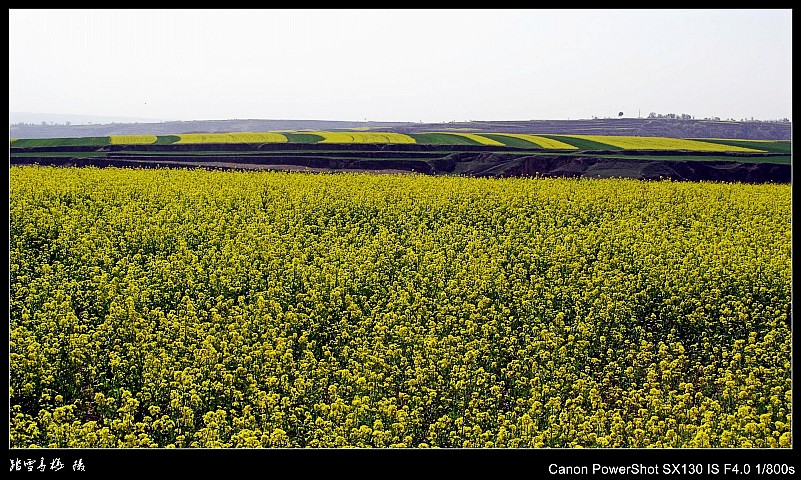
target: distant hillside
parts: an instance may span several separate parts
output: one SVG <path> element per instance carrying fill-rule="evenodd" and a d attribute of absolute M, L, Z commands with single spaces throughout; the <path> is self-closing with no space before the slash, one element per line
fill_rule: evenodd
<path fill-rule="evenodd" d="M 38 125 L 44 122 L 47 124 L 64 124 L 69 123 L 73 125 L 99 124 L 120 123 L 140 123 L 145 122 L 149 123 L 167 121 L 170 119 L 158 118 L 145 118 L 118 116 L 109 116 L 70 114 L 42 113 L 20 112 L 9 112 L 9 124 L 24 123 Z"/>
<path fill-rule="evenodd" d="M 699 120 L 619 118 L 615 119 L 570 120 L 541 120 L 506 122 L 502 121 L 431 125 L 426 128 L 442 129 L 447 127 L 460 129 L 473 128 L 487 132 L 587 135 L 615 135 L 652 136 L 678 138 L 722 138 L 760 140 L 791 140 L 791 122 L 727 121 Z"/>
<path fill-rule="evenodd" d="M 655 136 L 677 138 L 719 138 L 761 140 L 791 140 L 792 122 L 727 121 L 666 119 L 646 119 L 621 118 L 617 119 L 507 121 L 477 121 L 427 124 L 404 122 L 363 122 L 308 120 L 209 120 L 150 123 L 118 123 L 95 125 L 39 125 L 10 127 L 10 138 L 51 138 L 100 137 L 112 135 L 132 135 L 141 134 L 164 135 L 190 133 L 240 132 L 259 132 L 281 130 L 322 130 L 355 129 L 388 130 L 401 133 L 414 133 L 438 131 L 485 132 L 585 135 L 620 135 Z"/>
<path fill-rule="evenodd" d="M 243 120 L 211 120 L 179 121 L 155 123 L 119 123 L 95 125 L 48 125 L 14 126 L 10 127 L 10 138 L 52 138 L 97 137 L 113 135 L 131 135 L 144 134 L 163 135 L 196 133 L 258 132 L 280 130 L 329 130 L 370 127 L 400 127 L 412 124 L 399 122 L 366 122 L 307 120 L 269 120 L 245 119 Z"/>

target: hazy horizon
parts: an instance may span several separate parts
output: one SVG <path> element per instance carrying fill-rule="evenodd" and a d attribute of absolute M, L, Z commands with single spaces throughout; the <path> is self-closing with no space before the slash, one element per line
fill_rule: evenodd
<path fill-rule="evenodd" d="M 649 112 L 693 115 L 697 119 L 711 117 L 765 120 L 792 119 L 792 10 L 301 10 L 9 10 L 9 111 L 70 116 L 123 117 L 162 121 L 265 119 L 397 122 L 423 122 L 580 119 L 648 116 Z"/>

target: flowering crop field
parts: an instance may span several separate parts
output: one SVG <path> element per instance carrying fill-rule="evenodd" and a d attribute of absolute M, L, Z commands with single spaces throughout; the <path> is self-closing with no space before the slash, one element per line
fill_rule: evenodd
<path fill-rule="evenodd" d="M 617 136 L 585 135 L 563 135 L 566 137 L 570 137 L 602 143 L 625 149 L 675 150 L 708 151 L 760 152 L 763 151 L 729 144 L 715 143 L 693 140 L 675 138 L 659 137 Z"/>
<path fill-rule="evenodd" d="M 505 146 L 505 144 L 493 139 L 485 137 L 479 134 L 469 133 L 443 132 L 429 132 L 440 135 L 445 135 L 463 137 L 474 141 L 478 144 L 482 145 L 501 146 Z"/>
<path fill-rule="evenodd" d="M 193 133 L 170 135 L 113 135 L 109 137 L 93 137 L 28 139 L 10 138 L 10 146 L 16 148 L 69 146 L 94 146 L 101 147 L 113 144 L 159 144 L 246 143 L 287 143 L 310 144 L 322 143 L 355 144 L 409 144 L 414 143 L 426 145 L 478 145 L 530 149 L 583 150 L 628 150 L 632 149 L 706 151 L 725 152 L 753 152 L 791 153 L 791 142 L 771 140 L 703 139 L 685 139 L 662 137 L 576 135 L 546 135 L 503 133 L 430 132 L 405 134 L 390 132 L 366 131 L 273 131 L 267 132 Z"/>
<path fill-rule="evenodd" d="M 233 133 L 213 133 L 191 134 L 182 134 L 178 135 L 181 139 L 175 143 L 181 144 L 190 143 L 284 143 L 288 141 L 286 137 L 280 133 L 266 132 L 237 132 Z"/>
<path fill-rule="evenodd" d="M 589 136 L 562 135 L 544 134 L 538 135 L 538 136 L 570 145 L 571 145 L 581 150 L 623 150 L 623 148 L 606 143 L 602 143 L 598 141 L 589 140 Z"/>
<path fill-rule="evenodd" d="M 552 149 L 577 149 L 578 147 L 556 140 L 537 135 L 523 134 L 500 134 L 501 136 L 516 138 L 528 141 L 543 148 Z"/>
<path fill-rule="evenodd" d="M 110 144 L 153 144 L 157 142 L 157 136 L 153 135 L 110 135 Z"/>
<path fill-rule="evenodd" d="M 730 139 L 704 138 L 691 140 L 699 140 L 708 143 L 717 143 L 725 145 L 730 145 L 743 147 L 761 151 L 779 153 L 792 153 L 791 141 L 771 140 L 752 140 Z"/>
<path fill-rule="evenodd" d="M 432 133 L 413 133 L 408 134 L 415 139 L 417 144 L 440 145 L 482 145 L 482 143 L 468 137 L 456 135 L 452 135 L 449 133 Z"/>
<path fill-rule="evenodd" d="M 11 166 L 9 200 L 10 230 L 10 447 L 628 447 L 791 447 L 791 185 L 660 182 L 612 179 L 496 179 L 407 175 L 329 174 L 28 167 Z"/>
<path fill-rule="evenodd" d="M 317 143 L 380 143 L 405 144 L 416 143 L 414 138 L 404 134 L 385 132 L 337 132 L 317 131 L 299 132 L 304 133 L 311 134 L 323 137 L 323 140 Z"/>

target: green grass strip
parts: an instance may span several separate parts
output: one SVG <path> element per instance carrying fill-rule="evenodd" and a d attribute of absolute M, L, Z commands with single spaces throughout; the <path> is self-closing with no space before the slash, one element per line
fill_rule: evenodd
<path fill-rule="evenodd" d="M 59 157 L 72 158 L 95 157 L 101 157 L 105 155 L 105 152 L 32 152 L 34 153 L 26 152 L 24 153 L 13 153 L 9 156 L 12 158 L 17 157 Z"/>
<path fill-rule="evenodd" d="M 105 146 L 111 143 L 109 137 L 81 137 L 77 138 L 57 138 L 35 139 L 19 139 L 13 143 L 14 147 L 24 148 L 31 147 L 75 146 Z"/>
<path fill-rule="evenodd" d="M 154 143 L 157 145 L 166 145 L 173 144 L 179 141 L 180 137 L 177 135 L 167 135 L 165 136 L 159 136 L 157 137 L 157 141 Z"/>
<path fill-rule="evenodd" d="M 324 137 L 315 134 L 305 133 L 286 133 L 282 132 L 283 135 L 287 137 L 289 143 L 310 144 L 314 144 L 318 143 L 324 139 Z"/>

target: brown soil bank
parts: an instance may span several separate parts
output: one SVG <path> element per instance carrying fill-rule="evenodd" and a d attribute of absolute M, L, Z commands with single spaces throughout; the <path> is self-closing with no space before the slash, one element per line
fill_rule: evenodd
<path fill-rule="evenodd" d="M 784 164 L 760 163 L 747 163 L 723 161 L 652 161 L 562 156 L 549 157 L 530 157 L 521 159 L 520 164 L 503 172 L 502 176 L 533 176 L 602 178 L 617 177 L 649 180 L 670 179 L 680 181 L 705 181 L 755 183 L 789 183 L 791 179 L 791 166 Z"/>
<path fill-rule="evenodd" d="M 270 157 L 223 155 L 188 156 L 181 158 L 165 156 L 124 156 L 79 158 L 63 156 L 11 156 L 10 163 L 14 165 L 92 166 L 103 167 L 242 169 L 284 170 L 324 172 L 353 171 L 423 173 L 433 175 L 455 175 L 489 177 L 541 177 L 624 178 L 651 180 L 668 179 L 680 181 L 705 181 L 755 183 L 791 183 L 791 165 L 768 163 L 749 163 L 733 161 L 717 161 L 647 160 L 561 155 L 552 156 L 480 154 L 458 153 L 434 160 L 342 158 L 320 157 Z"/>

